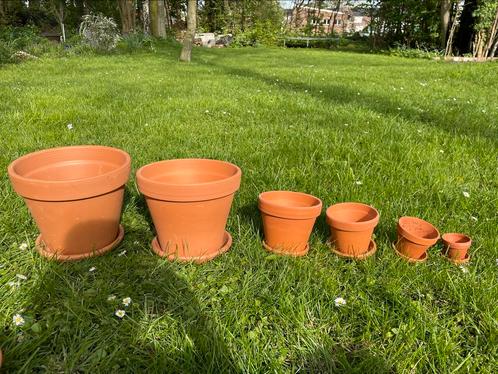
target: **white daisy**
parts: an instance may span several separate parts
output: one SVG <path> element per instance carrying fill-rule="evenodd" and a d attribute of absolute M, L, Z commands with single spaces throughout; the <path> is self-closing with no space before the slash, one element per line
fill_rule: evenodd
<path fill-rule="evenodd" d="M 91 267 L 89 270 L 89 272 L 94 272 L 96 269 L 96 267 Z"/>
<path fill-rule="evenodd" d="M 19 282 L 9 281 L 7 284 L 9 287 L 14 288 L 14 289 L 19 287 L 20 286 Z"/>
<path fill-rule="evenodd" d="M 338 307 L 346 305 L 346 301 L 345 299 L 341 297 L 337 297 L 334 301 L 335 302 L 335 306 Z"/>
<path fill-rule="evenodd" d="M 122 300 L 124 306 L 126 306 L 126 307 L 130 305 L 132 301 L 130 297 L 127 297 Z"/>
<path fill-rule="evenodd" d="M 358 185 L 362 185 L 362 181 L 358 180 L 354 182 L 356 183 L 354 184 Z"/>
<path fill-rule="evenodd" d="M 15 314 L 13 317 L 13 323 L 17 326 L 23 326 L 25 322 L 24 318 L 19 314 Z"/>
<path fill-rule="evenodd" d="M 112 301 L 116 299 L 116 296 L 114 295 L 109 295 L 107 299 L 107 301 Z"/>
<path fill-rule="evenodd" d="M 126 314 L 127 313 L 123 310 L 116 310 L 115 315 L 120 318 L 123 318 Z"/>
<path fill-rule="evenodd" d="M 118 254 L 118 257 L 124 256 L 127 252 L 128 251 L 124 250 Z"/>
<path fill-rule="evenodd" d="M 476 222 L 478 221 L 478 218 L 474 216 L 471 216 L 471 219 Z"/>
<path fill-rule="evenodd" d="M 470 197 L 470 193 L 467 191 L 463 191 L 462 193 L 464 197 L 469 198 Z"/>
<path fill-rule="evenodd" d="M 28 248 L 28 244 L 24 242 L 20 244 L 19 249 L 24 251 L 25 250 L 29 249 Z"/>
<path fill-rule="evenodd" d="M 459 266 L 460 270 L 464 273 L 469 273 L 469 269 L 465 266 L 461 265 L 463 266 Z"/>
<path fill-rule="evenodd" d="M 68 123 L 70 124 L 67 124 L 67 128 L 70 130 L 74 129 L 73 128 L 73 124 L 72 123 Z"/>
<path fill-rule="evenodd" d="M 441 149 L 438 151 L 443 154 L 445 152 L 443 151 L 445 150 Z"/>
<path fill-rule="evenodd" d="M 16 274 L 16 277 L 21 280 L 26 280 L 28 279 L 27 276 L 26 276 L 22 274 Z"/>

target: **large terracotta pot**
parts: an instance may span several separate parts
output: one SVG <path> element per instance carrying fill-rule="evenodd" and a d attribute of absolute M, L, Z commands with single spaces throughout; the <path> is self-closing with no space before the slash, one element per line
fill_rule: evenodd
<path fill-rule="evenodd" d="M 345 257 L 361 259 L 365 258 L 376 252 L 376 246 L 372 239 L 373 232 L 379 221 L 379 212 L 374 208 L 365 204 L 354 202 L 337 203 L 329 207 L 326 212 L 327 222 L 329 224 L 331 233 L 330 242 L 332 251 L 340 256 Z"/>
<path fill-rule="evenodd" d="M 395 246 L 397 253 L 410 262 L 418 262 L 425 261 L 427 257 L 427 250 L 439 240 L 440 236 L 438 230 L 430 223 L 419 218 L 406 216 L 400 218 L 397 225 L 398 239 Z"/>
<path fill-rule="evenodd" d="M 145 197 L 157 234 L 152 243 L 152 248 L 158 255 L 166 257 L 171 260 L 203 262 L 210 260 L 229 249 L 233 240 L 229 233 L 225 231 L 226 224 L 235 192 L 240 188 L 241 172 L 239 167 L 230 163 L 222 161 L 205 159 L 178 159 L 157 162 L 144 166 L 137 171 L 137 182 L 140 191 Z"/>
<path fill-rule="evenodd" d="M 280 254 L 295 256 L 303 256 L 308 252 L 309 247 L 308 241 L 316 219 L 321 213 L 322 204 L 321 200 L 311 195 L 299 192 L 283 191 L 271 191 L 261 193 L 258 199 L 258 203 L 263 222 L 264 238 L 263 246 L 268 250 Z"/>
<path fill-rule="evenodd" d="M 48 149 L 28 154 L 12 162 L 8 168 L 9 177 L 15 191 L 23 197 L 40 232 L 35 246 L 43 256 L 54 258 L 62 261 L 75 260 L 102 254 L 112 249 L 122 240 L 124 233 L 122 227 L 119 225 L 125 185 L 129 177 L 131 161 L 128 153 L 115 148 L 100 146 L 75 146 Z"/>

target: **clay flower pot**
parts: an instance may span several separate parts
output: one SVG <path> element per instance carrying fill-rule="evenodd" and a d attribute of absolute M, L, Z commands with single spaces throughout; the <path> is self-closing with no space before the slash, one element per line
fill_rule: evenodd
<path fill-rule="evenodd" d="M 308 252 L 309 246 L 308 241 L 314 225 L 316 217 L 320 215 L 322 206 L 321 200 L 311 195 L 299 192 L 283 191 L 270 191 L 259 194 L 258 203 L 262 218 L 264 233 L 264 237 L 263 246 L 268 250 L 279 254 L 283 254 L 293 256 L 303 256 Z"/>
<path fill-rule="evenodd" d="M 326 210 L 327 222 L 330 227 L 331 236 L 330 239 L 331 250 L 340 256 L 350 258 L 363 259 L 375 253 L 376 249 L 375 243 L 372 239 L 373 232 L 379 221 L 379 212 L 374 208 L 365 204 L 354 202 L 346 202 L 333 205 Z"/>
<path fill-rule="evenodd" d="M 438 230 L 431 224 L 419 218 L 406 216 L 400 218 L 397 225 L 398 239 L 395 246 L 396 252 L 402 257 L 411 262 L 421 262 L 426 260 L 427 256 L 427 250 L 438 241 L 440 236 Z"/>
<path fill-rule="evenodd" d="M 159 255 L 172 260 L 203 262 L 210 260 L 229 249 L 233 240 L 229 233 L 225 231 L 226 224 L 235 192 L 239 189 L 241 178 L 241 171 L 239 167 L 230 163 L 222 161 L 205 159 L 177 159 L 157 162 L 144 166 L 137 171 L 137 183 L 140 191 L 145 197 L 157 234 L 152 243 L 153 250 Z"/>
<path fill-rule="evenodd" d="M 472 243 L 471 238 L 466 235 L 459 233 L 447 233 L 442 236 L 442 240 L 445 248 L 444 254 L 448 257 L 449 260 L 458 264 L 468 262 L 469 258 L 468 251 Z"/>
<path fill-rule="evenodd" d="M 122 240 L 124 233 L 123 228 L 119 225 L 125 185 L 129 177 L 131 160 L 127 153 L 115 148 L 100 146 L 75 146 L 48 149 L 28 154 L 16 160 L 9 165 L 8 172 L 14 190 L 23 197 L 41 234 L 36 241 L 36 248 L 42 255 L 63 261 L 76 260 L 102 254 L 112 249 Z"/>

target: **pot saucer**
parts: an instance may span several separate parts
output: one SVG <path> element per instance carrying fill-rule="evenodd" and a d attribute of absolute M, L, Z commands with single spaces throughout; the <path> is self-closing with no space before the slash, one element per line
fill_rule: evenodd
<path fill-rule="evenodd" d="M 224 236 L 225 240 L 225 244 L 218 250 L 210 253 L 206 255 L 196 256 L 179 256 L 174 253 L 168 255 L 160 246 L 157 236 L 152 240 L 152 248 L 155 253 L 161 257 L 164 257 L 171 261 L 190 262 L 194 262 L 199 264 L 211 260 L 229 250 L 232 244 L 232 238 L 230 234 L 225 230 Z"/>
<path fill-rule="evenodd" d="M 110 251 L 120 244 L 124 237 L 124 229 L 122 225 L 119 225 L 119 229 L 118 234 L 115 240 L 111 243 L 106 246 L 96 250 L 87 253 L 77 254 L 68 254 L 70 255 L 59 254 L 47 247 L 42 238 L 40 234 L 37 238 L 35 244 L 36 249 L 42 256 L 59 261 L 76 261 L 88 258 L 102 255 Z"/>
<path fill-rule="evenodd" d="M 470 261 L 470 257 L 469 253 L 467 253 L 464 259 L 452 259 L 447 256 L 444 256 L 446 259 L 456 265 L 460 265 L 468 263 Z"/>
<path fill-rule="evenodd" d="M 308 242 L 304 250 L 297 252 L 290 252 L 285 250 L 277 249 L 270 247 L 263 239 L 262 243 L 263 247 L 268 251 L 276 254 L 294 257 L 298 257 L 303 256 L 307 254 L 309 250 L 309 244 Z"/>
<path fill-rule="evenodd" d="M 412 258 L 405 255 L 398 251 L 397 247 L 395 243 L 392 244 L 394 251 L 395 249 L 395 253 L 402 258 L 410 263 L 422 263 L 426 261 L 428 257 L 427 252 L 423 252 L 425 253 L 419 258 Z"/>
<path fill-rule="evenodd" d="M 336 247 L 331 244 L 330 237 L 328 241 L 327 239 L 327 244 L 332 252 L 339 256 L 339 257 L 346 258 L 354 260 L 363 260 L 371 256 L 377 251 L 377 247 L 375 241 L 371 238 L 367 252 L 357 255 L 344 253 L 334 248 Z"/>

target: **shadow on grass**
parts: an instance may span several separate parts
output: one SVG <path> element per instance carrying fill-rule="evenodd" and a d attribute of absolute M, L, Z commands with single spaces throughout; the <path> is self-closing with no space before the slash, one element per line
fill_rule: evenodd
<path fill-rule="evenodd" d="M 298 372 L 309 373 L 385 373 L 393 372 L 384 359 L 373 354 L 369 349 L 358 346 L 344 347 L 337 345 L 333 345 L 329 344 L 321 347 L 311 354 L 303 357 L 298 365 Z"/>
<path fill-rule="evenodd" d="M 283 80 L 280 75 L 276 83 L 277 76 L 266 75 L 254 70 L 230 66 L 223 64 L 223 58 L 218 58 L 216 63 L 214 59 L 204 61 L 204 65 L 215 67 L 227 75 L 244 77 L 258 80 L 274 88 L 293 91 L 305 92 L 309 95 L 332 104 L 353 104 L 358 107 L 367 109 L 380 114 L 395 117 L 399 117 L 411 121 L 418 121 L 431 126 L 435 126 L 453 135 L 458 134 L 483 138 L 498 143 L 498 128 L 493 127 L 486 123 L 481 123 L 477 126 L 473 126 L 467 122 L 462 122 L 455 124 L 453 120 L 445 121 L 445 113 L 431 111 L 424 107 L 424 112 L 420 112 L 418 108 L 408 107 L 384 95 L 378 94 L 374 95 L 363 92 L 359 96 L 357 90 L 329 81 L 324 85 L 302 83 Z M 402 110 L 397 109 L 402 106 Z"/>
<path fill-rule="evenodd" d="M 25 313 L 27 322 L 23 333 L 9 327 L 4 332 L 3 350 L 5 355 L 4 370 L 12 372 L 166 372 L 237 372 L 231 354 L 217 325 L 203 308 L 194 291 L 195 287 L 176 271 L 181 265 L 171 263 L 154 255 L 149 251 L 135 251 L 128 246 L 135 237 L 147 237 L 149 233 L 134 231 L 121 247 L 103 256 L 74 263 L 43 263 L 47 259 L 37 259 L 42 270 L 30 292 L 24 293 L 29 306 Z M 119 309 L 126 310 L 126 316 L 121 320 L 113 314 Z M 121 300 L 126 297 L 131 297 L 132 305 L 124 306 Z M 121 257 L 116 254 L 125 247 L 131 253 Z M 116 295 L 116 300 L 108 300 L 109 294 Z"/>

